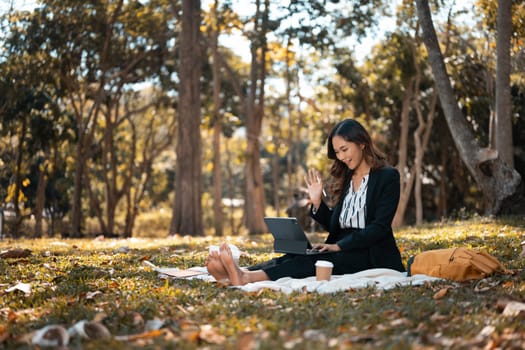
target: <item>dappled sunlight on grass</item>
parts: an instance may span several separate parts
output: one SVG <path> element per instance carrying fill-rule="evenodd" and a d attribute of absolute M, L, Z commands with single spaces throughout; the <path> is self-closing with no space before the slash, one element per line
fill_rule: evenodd
<path fill-rule="evenodd" d="M 459 221 L 429 224 L 418 227 L 407 227 L 397 230 L 395 234 L 403 256 L 406 260 L 410 256 L 425 250 L 453 247 L 463 247 L 481 249 L 501 259 L 506 260 L 509 268 L 525 268 L 524 259 L 514 259 L 521 251 L 521 242 L 525 240 L 525 219 L 513 218 L 494 219 L 490 218 L 475 218 L 467 221 Z"/>
<path fill-rule="evenodd" d="M 30 254 L 17 258 L 0 258 L 0 347 L 7 349 L 34 348 L 27 344 L 27 335 L 48 325 L 57 324 L 69 329 L 80 321 L 98 319 L 113 337 L 101 339 L 71 338 L 69 347 L 86 349 L 157 348 L 191 349 L 196 348 L 283 348 L 306 349 L 329 348 L 380 348 L 405 349 L 415 346 L 445 348 L 484 348 L 497 341 L 500 347 L 517 348 L 525 342 L 525 326 L 520 322 L 521 316 L 509 317 L 502 314 L 503 305 L 510 300 L 521 301 L 525 300 L 524 263 L 520 243 L 525 240 L 525 218 L 475 218 L 467 221 L 449 221 L 397 229 L 395 233 L 405 262 L 411 256 L 423 250 L 460 246 L 486 250 L 498 258 L 508 268 L 514 270 L 515 275 L 497 275 L 484 280 L 461 283 L 444 281 L 419 286 L 399 287 L 385 291 L 370 287 L 329 294 L 295 292 L 288 294 L 267 290 L 249 293 L 200 280 L 178 280 L 164 279 L 142 262 L 147 259 L 158 266 L 186 268 L 203 265 L 209 246 L 227 241 L 241 248 L 241 265 L 251 265 L 279 255 L 272 252 L 272 235 L 217 237 L 210 236 L 200 237 L 178 236 L 164 238 L 96 239 L 74 239 L 0 240 L 0 251 L 29 248 Z M 20 290 L 6 291 L 19 283 L 31 286 L 28 294 Z M 312 241 L 322 241 L 325 233 L 313 233 Z M 152 330 L 151 323 L 160 325 Z"/>

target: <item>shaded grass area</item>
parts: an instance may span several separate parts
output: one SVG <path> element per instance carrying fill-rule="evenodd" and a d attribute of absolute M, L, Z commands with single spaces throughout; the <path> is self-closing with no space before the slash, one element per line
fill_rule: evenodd
<path fill-rule="evenodd" d="M 172 237 L 164 239 L 92 240 L 59 240 L 53 239 L 0 241 L 0 250 L 19 248 L 31 249 L 32 254 L 25 258 L 0 260 L 0 349 L 30 349 L 35 348 L 20 341 L 24 335 L 50 324 L 58 324 L 69 327 L 81 320 L 100 319 L 113 336 L 142 335 L 126 340 L 107 339 L 99 340 L 72 339 L 68 348 L 93 349 L 147 348 L 152 349 L 236 348 L 279 349 L 362 348 L 366 349 L 455 348 L 522 348 L 525 343 L 525 324 L 523 314 L 511 317 L 502 315 L 503 305 L 510 300 L 525 302 L 525 264 L 520 243 L 525 240 L 525 219 L 520 217 L 503 218 L 479 218 L 463 221 L 451 221 L 417 227 L 406 227 L 395 231 L 405 264 L 410 256 L 424 250 L 460 246 L 484 250 L 497 257 L 515 275 L 497 275 L 484 280 L 461 283 L 443 281 L 421 286 L 399 287 L 385 291 L 372 288 L 356 289 L 330 294 L 304 293 L 296 292 L 289 294 L 267 290 L 249 293 L 199 280 L 165 280 L 141 262 L 146 259 L 159 266 L 190 267 L 204 265 L 208 245 L 220 243 L 225 238 L 207 237 Z M 231 237 L 227 239 L 242 249 L 241 265 L 250 265 L 276 256 L 271 251 L 272 240 L 270 234 L 253 237 Z M 19 282 L 31 284 L 31 293 L 4 291 Z M 159 332 L 146 332 L 146 323 L 158 319 L 163 325 Z M 321 241 L 324 234 L 312 234 L 312 240 Z M 445 296 L 437 298 L 435 294 L 445 289 Z"/>

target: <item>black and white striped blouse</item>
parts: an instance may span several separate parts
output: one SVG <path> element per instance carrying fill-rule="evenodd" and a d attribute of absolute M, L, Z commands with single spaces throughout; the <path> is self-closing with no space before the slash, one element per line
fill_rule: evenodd
<path fill-rule="evenodd" d="M 365 226 L 366 204 L 366 196 L 368 184 L 369 174 L 363 177 L 363 179 L 356 192 L 354 191 L 352 181 L 346 195 L 343 204 L 341 213 L 339 219 L 340 228 L 354 228 L 363 229 Z"/>

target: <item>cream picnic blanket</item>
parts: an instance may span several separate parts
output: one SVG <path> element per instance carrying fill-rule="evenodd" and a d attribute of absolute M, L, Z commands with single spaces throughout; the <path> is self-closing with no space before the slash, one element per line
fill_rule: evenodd
<path fill-rule="evenodd" d="M 407 286 L 420 285 L 429 282 L 437 281 L 442 279 L 420 274 L 409 276 L 405 273 L 390 269 L 378 268 L 365 270 L 354 274 L 337 275 L 333 275 L 330 281 L 317 281 L 315 276 L 299 279 L 287 277 L 279 279 L 275 281 L 264 281 L 246 284 L 246 285 L 234 287 L 247 292 L 255 292 L 265 288 L 283 292 L 288 294 L 297 291 L 301 291 L 323 293 L 333 293 L 350 289 L 373 287 L 386 290 L 399 286 Z M 183 277 L 189 279 L 200 279 L 212 282 L 215 282 L 214 277 L 207 273 L 206 267 L 195 267 L 190 269 L 201 273 L 193 276 Z M 170 273 L 177 269 L 155 267 L 156 271 L 165 276 L 170 277 Z"/>
<path fill-rule="evenodd" d="M 397 286 L 420 285 L 428 281 L 431 282 L 441 279 L 424 275 L 416 275 L 408 277 L 407 274 L 395 270 L 379 268 L 366 270 L 354 274 L 336 275 L 332 276 L 331 281 L 317 281 L 315 276 L 301 279 L 296 279 L 287 277 L 274 281 L 264 281 L 247 284 L 243 286 L 237 287 L 244 291 L 253 292 L 265 288 L 281 291 L 285 293 L 290 293 L 294 291 L 302 291 L 322 293 L 332 293 L 352 289 L 371 287 L 375 287 L 379 289 L 390 289 Z"/>

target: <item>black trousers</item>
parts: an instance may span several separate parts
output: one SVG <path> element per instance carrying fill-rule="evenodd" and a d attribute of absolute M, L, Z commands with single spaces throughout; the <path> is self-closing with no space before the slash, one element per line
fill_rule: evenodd
<path fill-rule="evenodd" d="M 317 260 L 325 260 L 334 263 L 333 275 L 339 275 L 353 273 L 365 270 L 373 267 L 370 261 L 368 249 L 353 250 L 340 252 L 323 253 L 312 255 L 305 255 L 287 254 L 256 265 L 250 266 L 247 270 L 263 270 L 271 280 L 276 280 L 283 277 L 302 278 L 315 276 L 315 264 Z"/>

